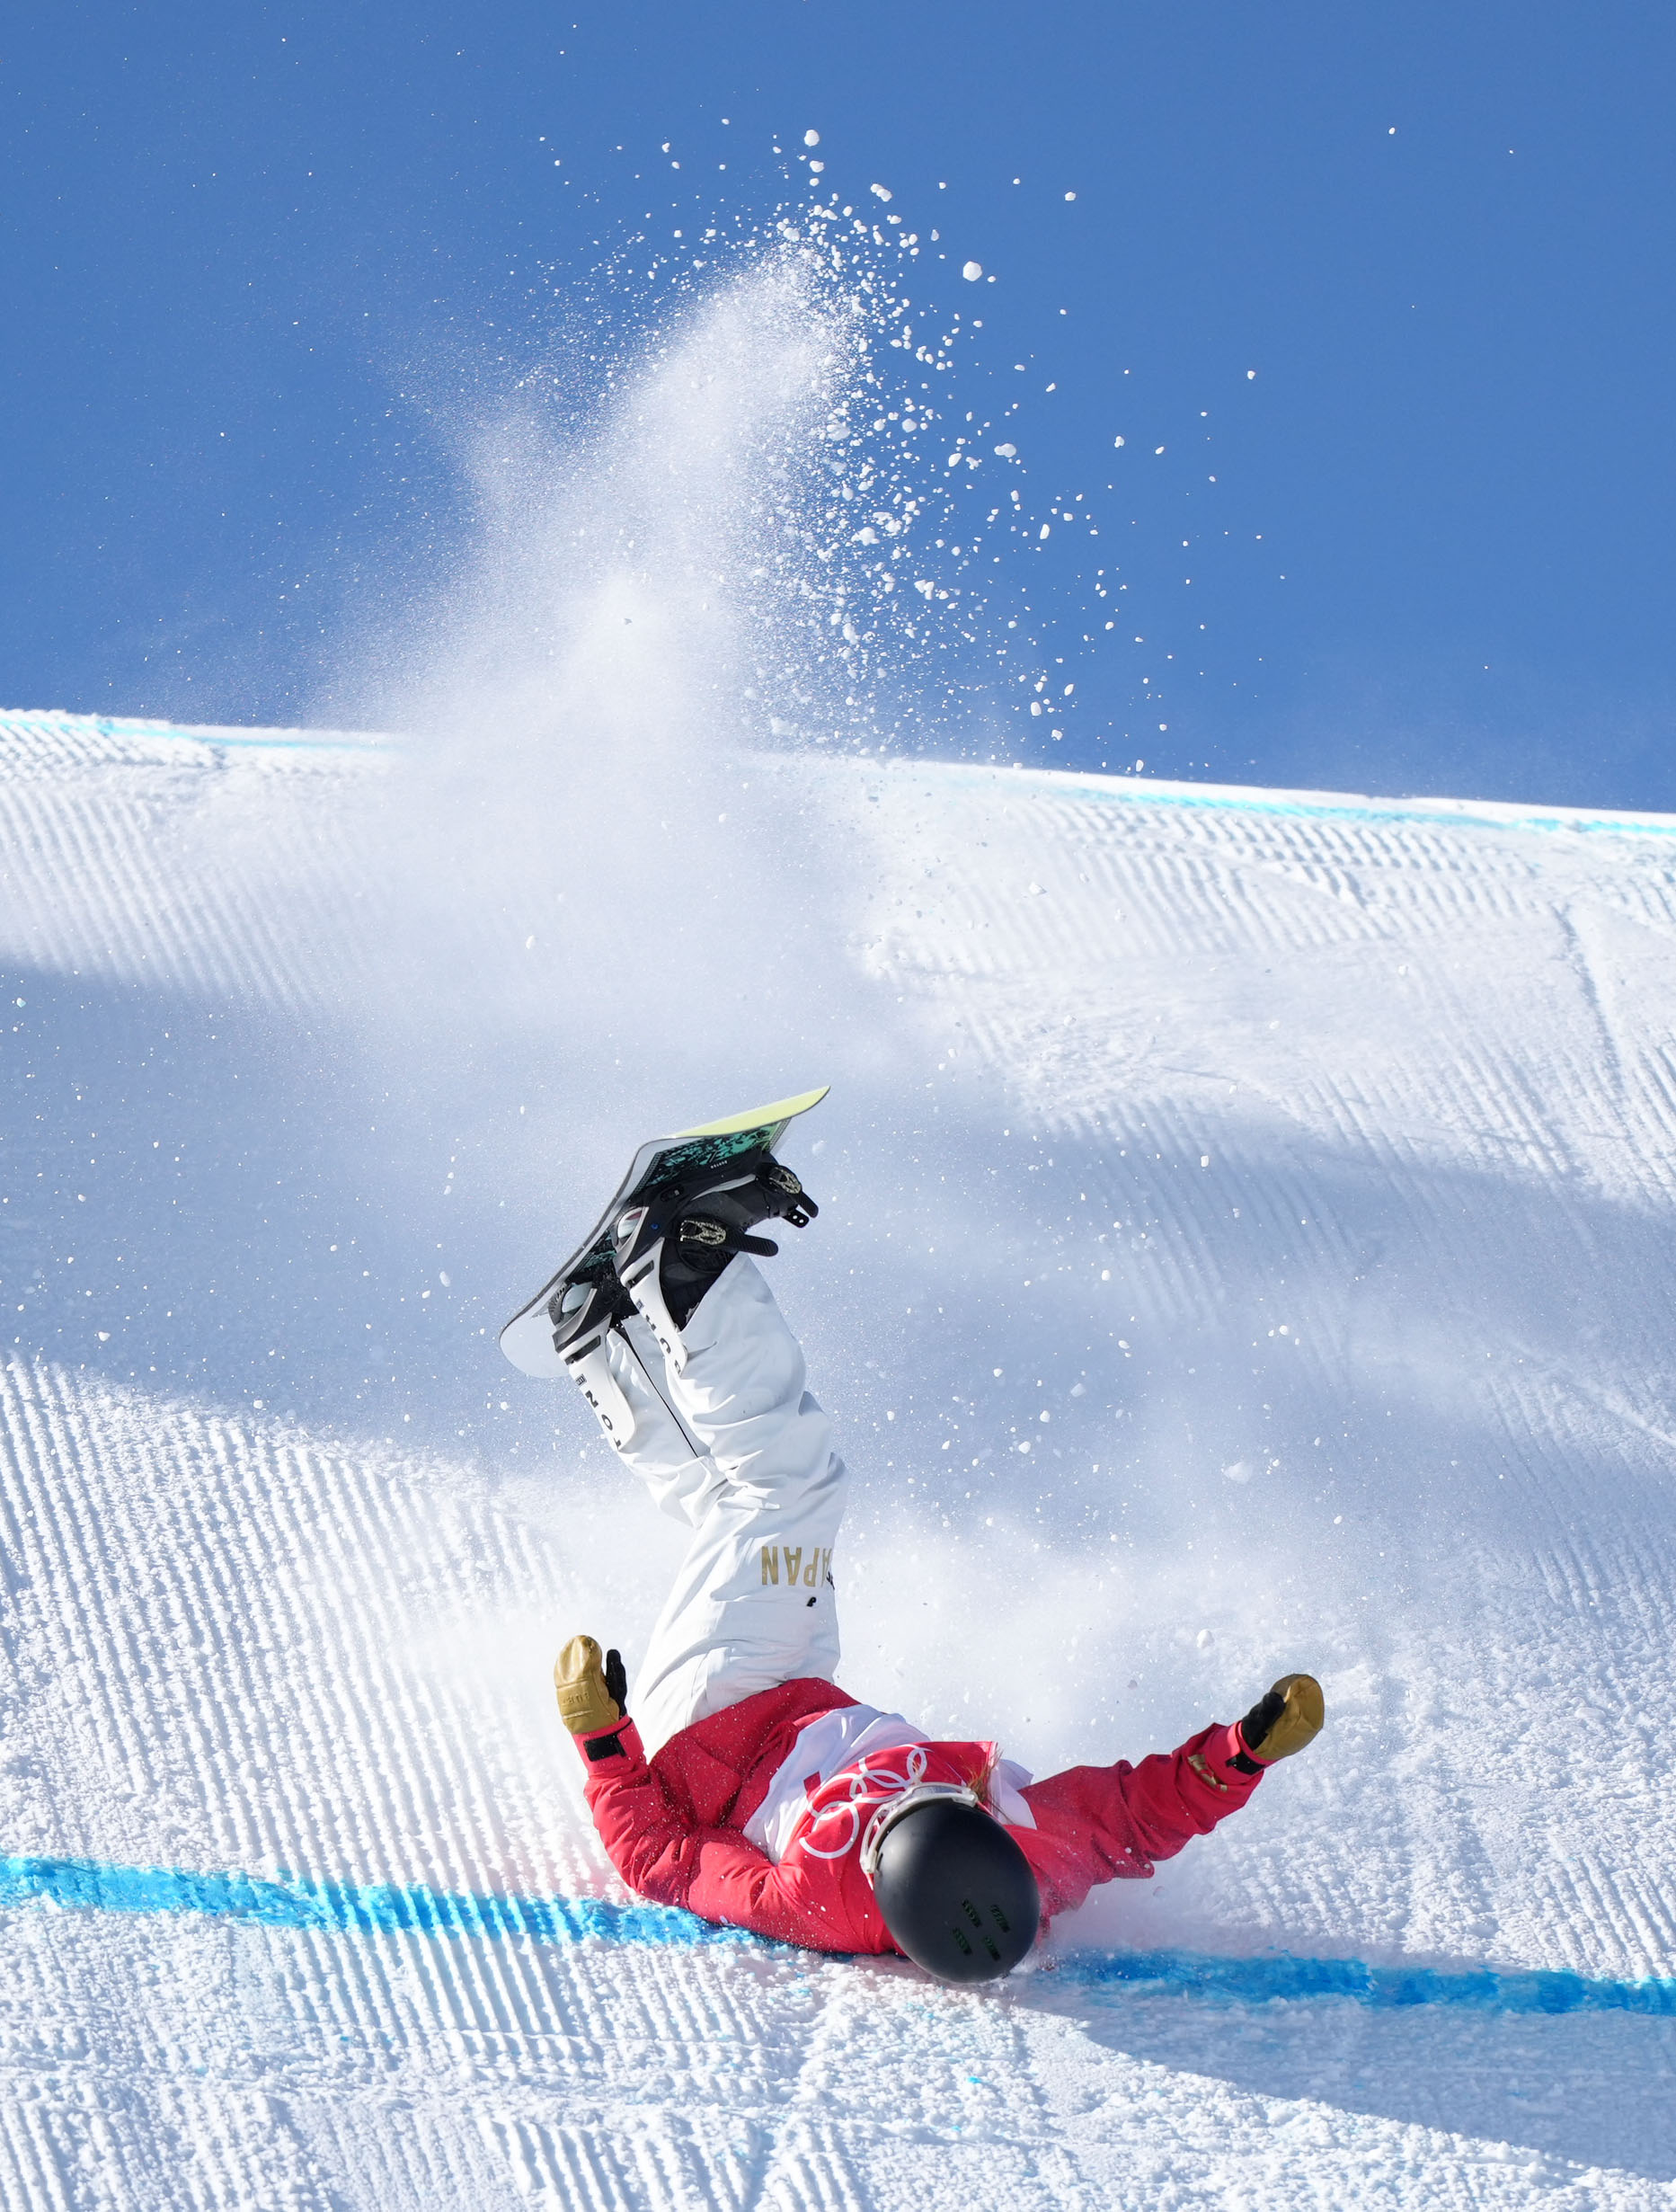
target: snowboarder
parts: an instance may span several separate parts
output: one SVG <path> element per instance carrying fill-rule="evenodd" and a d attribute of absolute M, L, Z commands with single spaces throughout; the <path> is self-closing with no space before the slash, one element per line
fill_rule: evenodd
<path fill-rule="evenodd" d="M 903 1953 L 944 1981 L 977 1982 L 1005 1975 L 1027 1953 L 1048 1918 L 1079 1905 L 1095 1884 L 1141 1876 L 1248 1801 L 1267 1767 L 1306 1746 L 1323 1723 L 1323 1695 L 1308 1675 L 1283 1675 L 1239 1723 L 1207 1726 L 1171 1753 L 1033 1780 L 989 1743 L 932 1741 L 903 1718 L 858 1702 L 834 1683 L 839 1653 L 832 1563 L 845 1503 L 846 1475 L 823 1411 L 804 1388 L 804 1358 L 753 1260 L 778 1248 L 754 1230 L 776 1218 L 803 1226 L 819 1209 L 766 1148 L 752 1159 L 721 1163 L 625 1210 L 590 1272 L 552 1298 L 553 1352 L 580 1383 L 622 1460 L 692 1532 L 687 1553 L 650 1641 L 631 1721 L 623 1661 L 586 1635 L 571 1639 L 554 1667 L 560 1712 L 586 1762 L 585 1797 L 608 1854 L 626 1884 L 647 1898 L 797 1944 L 836 1952 Z"/>

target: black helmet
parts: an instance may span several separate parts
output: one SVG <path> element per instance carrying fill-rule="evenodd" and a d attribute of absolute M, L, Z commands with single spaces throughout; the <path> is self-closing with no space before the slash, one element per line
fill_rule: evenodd
<path fill-rule="evenodd" d="M 1036 1938 L 1041 1911 L 1039 1890 L 1032 1869 L 1018 1843 L 970 1792 L 933 1786 L 910 1790 L 875 1815 L 864 1844 L 863 1861 L 886 1927 L 900 1950 L 934 1976 L 951 1983 L 975 1983 L 1004 1977 L 1027 1954 Z"/>

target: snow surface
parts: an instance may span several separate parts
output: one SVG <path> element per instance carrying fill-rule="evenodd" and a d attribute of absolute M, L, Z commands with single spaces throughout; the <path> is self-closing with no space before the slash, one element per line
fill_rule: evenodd
<path fill-rule="evenodd" d="M 1675 1934 L 1671 1894 L 1676 823 L 816 757 L 713 766 L 714 839 L 667 844 L 574 774 L 545 813 L 530 781 L 491 827 L 504 895 L 486 897 L 454 774 L 380 742 L 16 715 L 1 719 L 0 1531 L 0 2205 L 145 2207 L 1648 2207 L 1676 2202 Z M 824 1211 L 774 1266 L 857 1482 L 842 1571 L 847 1686 L 934 1729 L 990 1730 L 1036 1771 L 1167 1743 L 1302 1665 L 1326 1683 L 1328 1731 L 1225 1830 L 1060 1924 L 1052 1953 L 997 1990 L 951 1993 L 899 1965 L 820 1960 L 634 1911 L 595 1846 L 546 1679 L 556 1644 L 582 1627 L 637 1649 L 679 1545 L 610 1461 L 579 1399 L 506 1368 L 493 1335 L 590 1216 L 635 1139 L 820 1080 L 835 1089 L 792 1151 Z M 571 916 L 524 902 L 528 844 L 571 886 Z"/>

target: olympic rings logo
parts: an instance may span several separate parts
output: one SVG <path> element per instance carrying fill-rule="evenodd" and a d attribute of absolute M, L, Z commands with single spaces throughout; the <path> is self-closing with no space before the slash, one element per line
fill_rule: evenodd
<path fill-rule="evenodd" d="M 906 1772 L 875 1765 L 874 1759 L 896 1758 L 896 1752 L 882 1753 L 864 1759 L 849 1777 L 849 1796 L 814 1811 L 799 1847 L 808 1855 L 826 1861 L 841 1859 L 856 1847 L 872 1814 L 923 1782 L 928 1762 L 924 1746 L 905 1746 L 907 1756 L 900 1762 Z M 815 1840 L 816 1834 L 836 1820 L 847 1825 L 842 1839 L 831 1846 Z"/>

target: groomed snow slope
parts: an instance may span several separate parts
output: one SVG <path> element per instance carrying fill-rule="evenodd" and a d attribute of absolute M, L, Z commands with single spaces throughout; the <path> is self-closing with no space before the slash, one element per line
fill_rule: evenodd
<path fill-rule="evenodd" d="M 1228 791 L 908 763 L 756 762 L 750 807 L 816 824 L 800 866 L 848 884 L 807 1033 L 711 994 L 683 1034 L 591 1039 L 562 1008 L 584 985 L 560 951 L 503 1035 L 499 961 L 544 958 L 535 929 L 449 943 L 446 1016 L 405 986 L 435 965 L 435 899 L 406 902 L 366 852 L 409 767 L 374 742 L 13 715 L 1 721 L 0 1536 L 0 2206 L 430 2208 L 1645 2207 L 1676 2204 L 1676 1916 L 1672 1910 L 1676 823 Z M 1244 1706 L 1283 1666 L 1324 1676 L 1328 1733 L 1223 1831 L 1059 1927 L 1053 1955 L 991 1992 L 943 1992 L 906 1968 L 791 1954 L 633 1909 L 595 1848 L 545 1678 L 556 1642 L 581 1626 L 637 1648 L 678 1545 L 590 1435 L 584 1408 L 501 1364 L 493 1330 L 551 1267 L 635 1138 L 821 1079 L 836 1088 L 791 1156 L 825 1205 L 774 1274 L 856 1476 L 842 1587 L 849 1688 L 939 1728 L 992 1733 L 1034 1769 L 1139 1753 Z"/>

